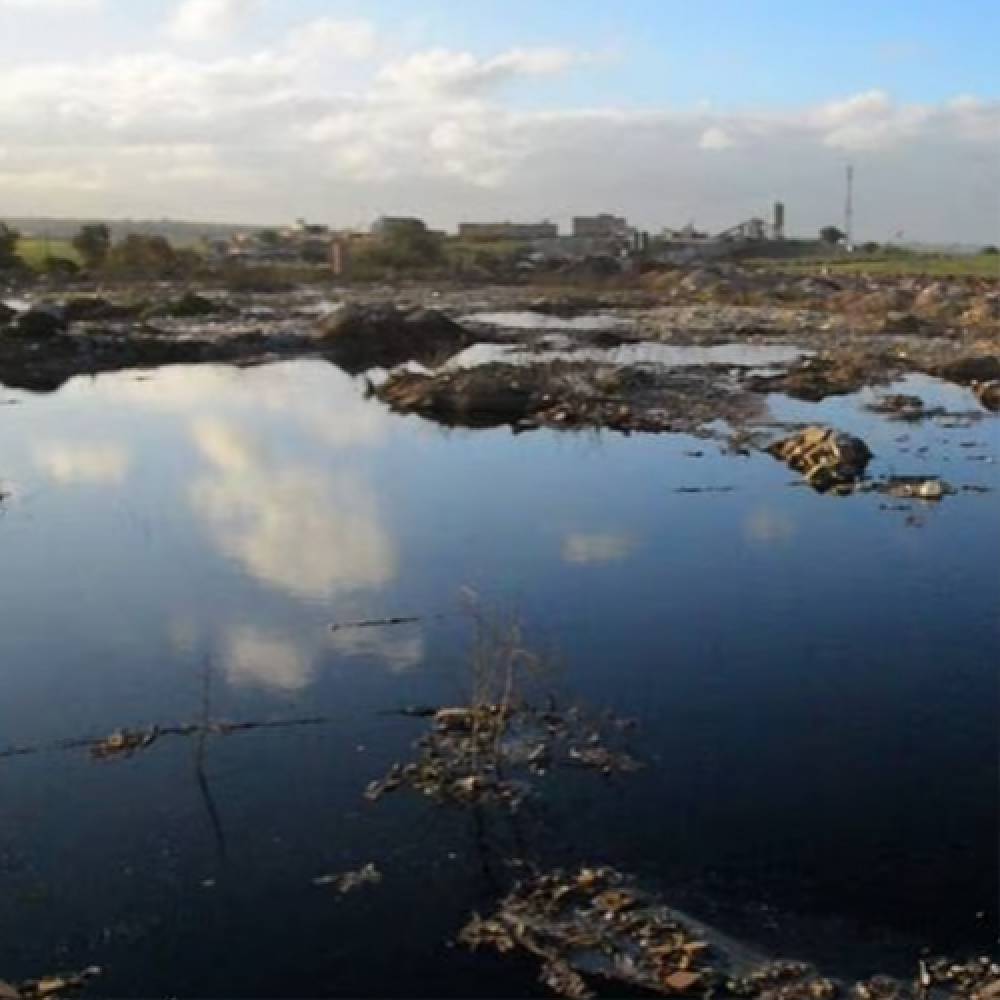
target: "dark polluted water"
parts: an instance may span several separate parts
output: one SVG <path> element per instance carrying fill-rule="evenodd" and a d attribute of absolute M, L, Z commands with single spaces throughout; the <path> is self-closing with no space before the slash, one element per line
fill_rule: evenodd
<path fill-rule="evenodd" d="M 444 430 L 417 419 L 392 416 L 331 365 L 299 362 L 243 370 L 208 366 L 75 379 L 53 395 L 0 392 L 0 618 L 0 747 L 48 748 L 0 760 L 0 977 L 12 981 L 93 964 L 105 970 L 96 991 L 107 996 L 483 996 L 544 995 L 533 965 L 464 950 L 453 941 L 472 912 L 494 907 L 505 859 L 526 855 L 546 865 L 613 864 L 683 908 L 767 953 L 815 960 L 833 974 L 909 973 L 923 946 L 964 956 L 997 950 L 1000 494 L 967 492 L 902 512 L 880 495 L 817 496 L 770 456 L 733 457 L 696 438 Z M 408 705 L 454 705 L 469 697 L 470 628 L 462 591 L 519 620 L 528 639 L 558 662 L 559 697 L 638 720 L 630 747 L 647 767 L 606 781 L 595 775 L 548 776 L 538 803 L 511 820 L 481 811 L 445 811 L 404 792 L 368 804 L 362 791 L 408 753 L 422 723 L 385 711 Z M 880 473 L 921 474 L 997 489 L 998 422 L 896 424 L 864 411 L 870 393 L 814 405 L 772 400 L 781 420 L 823 420 L 866 437 Z M 86 749 L 56 744 L 203 720 L 309 723 L 161 738 L 130 758 L 95 762 Z M 383 878 L 346 895 L 313 880 L 372 863 Z M 969 393 L 913 379 L 904 389 L 956 409 L 975 408 Z M 402 616 L 422 619 L 389 627 L 330 631 L 332 623 Z"/>

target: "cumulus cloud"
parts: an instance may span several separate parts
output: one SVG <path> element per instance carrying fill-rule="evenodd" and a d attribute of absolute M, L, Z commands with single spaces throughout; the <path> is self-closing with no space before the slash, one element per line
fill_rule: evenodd
<path fill-rule="evenodd" d="M 200 42 L 214 39 L 229 34 L 246 20 L 260 5 L 260 0 L 182 0 L 167 22 L 166 31 L 171 38 L 185 42 Z"/>
<path fill-rule="evenodd" d="M 407 95 L 468 95 L 484 91 L 519 77 L 530 77 L 557 74 L 566 70 L 584 57 L 568 49 L 550 47 L 514 49 L 487 59 L 478 58 L 470 53 L 439 49 L 416 53 L 399 62 L 387 66 L 379 73 L 379 81 Z"/>
<path fill-rule="evenodd" d="M 734 139 L 723 129 L 717 126 L 712 126 L 703 131 L 699 140 L 699 147 L 704 150 L 713 151 L 719 151 L 731 148 L 736 144 Z"/>
<path fill-rule="evenodd" d="M 877 89 L 809 106 L 768 111 L 724 111 L 711 107 L 546 107 L 541 82 L 554 86 L 563 70 L 590 63 L 590 57 L 563 47 L 513 49 L 486 57 L 441 48 L 405 53 L 385 63 L 375 26 L 364 20 L 322 18 L 299 26 L 268 48 L 233 58 L 147 51 L 109 59 L 8 66 L 0 69 L 0 130 L 6 152 L 0 168 L 14 214 L 177 215 L 249 221 L 306 215 L 345 225 L 384 212 L 417 212 L 441 226 L 482 215 L 567 217 L 588 207 L 619 209 L 647 228 L 694 219 L 704 228 L 721 228 L 763 211 L 775 196 L 787 202 L 792 232 L 813 233 L 840 211 L 842 166 L 848 156 L 857 164 L 858 235 L 880 239 L 903 226 L 913 238 L 995 241 L 995 151 L 1000 140 L 1000 101 L 967 95 L 934 104 L 906 104 Z M 508 103 L 504 84 L 526 78 L 537 84 L 531 109 Z M 233 25 L 228 1 L 205 22 Z"/>
<path fill-rule="evenodd" d="M 50 442 L 36 445 L 33 450 L 33 459 L 36 466 L 50 478 L 59 484 L 116 485 L 123 481 L 130 465 L 130 453 L 126 447 L 109 443 Z"/>
<path fill-rule="evenodd" d="M 339 56 L 360 60 L 370 58 L 377 50 L 377 30 L 372 22 L 362 19 L 341 19 L 325 17 L 313 20 L 295 28 L 290 33 L 286 42 L 287 49 L 298 57 L 306 59 Z"/>

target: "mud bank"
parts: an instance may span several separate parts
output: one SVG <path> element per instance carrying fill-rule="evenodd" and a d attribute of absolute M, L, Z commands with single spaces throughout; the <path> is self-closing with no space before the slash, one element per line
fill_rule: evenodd
<path fill-rule="evenodd" d="M 520 287 L 333 287 L 267 295 L 165 286 L 59 295 L 8 303 L 0 313 L 0 381 L 10 386 L 49 391 L 76 374 L 177 363 L 222 362 L 249 364 L 276 358 L 322 356 L 353 374 L 415 362 L 436 370 L 473 344 L 490 343 L 543 351 L 558 335 L 561 350 L 610 349 L 623 345 L 786 345 L 810 355 L 740 380 L 742 388 L 756 393 L 779 392 L 812 402 L 919 371 L 973 388 L 986 406 L 995 409 L 1000 401 L 1000 296 L 997 282 L 794 277 L 737 269 L 699 269 L 646 276 L 634 288 L 565 291 Z M 583 420 L 581 379 L 598 387 L 606 374 L 599 363 L 591 373 L 577 372 L 571 382 L 551 368 L 530 375 L 532 397 L 549 395 L 566 405 L 569 416 L 555 423 L 672 430 L 673 422 L 656 417 L 645 373 L 629 375 L 639 395 L 626 393 L 627 416 L 591 397 Z M 463 390 L 461 405 L 423 407 L 460 413 L 472 422 L 496 422 L 493 405 L 476 406 L 475 392 Z M 386 400 L 402 409 L 418 409 L 397 385 Z M 540 402 L 512 410 L 517 421 L 540 413 Z M 671 414 L 673 385 L 663 379 L 662 409 Z M 722 418 L 726 416 L 721 394 L 715 394 Z M 556 379 L 546 390 L 541 384 L 545 375 Z"/>

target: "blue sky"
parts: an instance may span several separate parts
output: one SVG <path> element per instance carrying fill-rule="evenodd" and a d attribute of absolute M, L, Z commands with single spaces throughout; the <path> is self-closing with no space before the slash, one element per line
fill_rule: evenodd
<path fill-rule="evenodd" d="M 576 210 L 618 209 L 651 226 L 699 218 L 710 227 L 757 213 L 775 196 L 790 201 L 790 218 L 808 229 L 831 217 L 847 161 L 858 165 L 860 218 L 874 239 L 903 228 L 916 238 L 996 241 L 1000 220 L 1000 70 L 997 66 L 1000 2 L 990 0 L 882 2 L 606 0 L 0 0 L 0 198 L 21 213 L 42 211 L 230 217 L 310 215 L 356 224 L 373 211 L 411 209 L 447 226 L 469 215 L 564 217 Z"/>

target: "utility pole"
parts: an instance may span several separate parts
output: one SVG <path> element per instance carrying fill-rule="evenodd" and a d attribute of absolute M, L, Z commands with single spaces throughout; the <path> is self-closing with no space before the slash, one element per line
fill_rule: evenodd
<path fill-rule="evenodd" d="M 845 227 L 846 245 L 849 250 L 853 250 L 853 193 L 854 171 L 853 165 L 849 164 L 846 168 L 846 193 L 845 216 Z"/>

